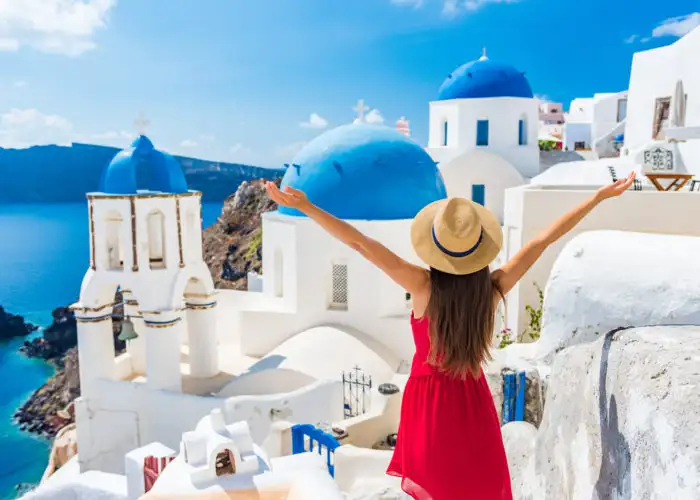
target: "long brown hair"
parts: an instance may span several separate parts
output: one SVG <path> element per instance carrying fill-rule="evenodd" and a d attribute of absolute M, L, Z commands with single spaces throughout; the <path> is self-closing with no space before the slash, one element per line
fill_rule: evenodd
<path fill-rule="evenodd" d="M 475 273 L 464 275 L 454 275 L 431 268 L 430 272 L 431 286 L 431 293 L 426 312 L 430 322 L 430 351 L 426 362 L 451 375 L 462 378 L 471 375 L 478 379 L 483 361 L 492 359 L 489 352 L 493 336 L 494 320 L 497 304 L 496 295 L 503 296 L 492 279 L 489 266 Z"/>

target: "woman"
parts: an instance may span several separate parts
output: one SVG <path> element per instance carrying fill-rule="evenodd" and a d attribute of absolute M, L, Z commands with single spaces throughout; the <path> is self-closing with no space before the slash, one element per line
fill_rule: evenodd
<path fill-rule="evenodd" d="M 413 301 L 411 321 L 416 350 L 409 379 L 404 391 L 397 444 L 387 473 L 402 478 L 402 489 L 417 500 L 512 500 L 508 467 L 495 406 L 481 367 L 488 360 L 498 302 L 512 289 L 547 247 L 569 231 L 603 200 L 620 195 L 633 183 L 635 174 L 600 189 L 589 199 L 553 223 L 542 235 L 528 243 L 503 267 L 491 273 L 488 267 L 501 250 L 502 236 L 499 222 L 492 213 L 480 205 L 461 198 L 446 199 L 428 205 L 413 220 L 410 239 L 417 254 L 429 269 L 408 263 L 378 242 L 364 235 L 353 226 L 330 215 L 311 203 L 301 191 L 287 187 L 283 193 L 273 182 L 266 185 L 270 197 L 280 205 L 300 210 L 332 235 L 360 253 L 411 294 Z"/>

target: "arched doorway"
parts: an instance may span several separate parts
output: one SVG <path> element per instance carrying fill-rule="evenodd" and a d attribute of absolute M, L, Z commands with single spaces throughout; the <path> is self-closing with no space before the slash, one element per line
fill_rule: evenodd
<path fill-rule="evenodd" d="M 228 449 L 226 449 L 221 452 L 217 454 L 216 458 L 215 469 L 217 477 L 223 476 L 232 475 L 236 473 L 235 461 L 233 453 Z"/>

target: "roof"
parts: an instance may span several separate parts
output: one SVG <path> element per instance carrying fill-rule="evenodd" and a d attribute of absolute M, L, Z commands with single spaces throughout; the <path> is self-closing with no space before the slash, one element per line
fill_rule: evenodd
<path fill-rule="evenodd" d="M 447 196 L 444 183 L 435 163 L 427 152 L 418 144 L 395 129 L 379 125 L 371 125 L 362 123 L 342 126 L 327 132 L 313 140 L 296 156 L 284 175 L 282 189 L 288 186 L 304 191 L 312 203 L 341 219 L 372 220 L 393 220 L 413 218 L 423 207 Z M 285 215 L 302 216 L 301 212 L 280 206 L 279 213 Z"/>

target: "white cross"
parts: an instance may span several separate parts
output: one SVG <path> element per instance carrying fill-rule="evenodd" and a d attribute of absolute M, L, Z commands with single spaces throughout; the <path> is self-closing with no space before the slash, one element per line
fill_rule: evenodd
<path fill-rule="evenodd" d="M 151 123 L 145 116 L 144 112 L 142 110 L 134 123 L 138 135 L 144 135 L 146 129 Z"/>
<path fill-rule="evenodd" d="M 357 112 L 358 114 L 357 121 L 360 122 L 364 122 L 365 114 L 365 112 L 369 110 L 370 109 L 369 107 L 365 105 L 364 100 L 360 99 L 357 105 L 353 110 Z"/>
<path fill-rule="evenodd" d="M 488 59 L 486 49 L 486 47 L 483 47 L 482 50 L 482 55 L 480 59 L 480 60 L 484 60 Z"/>

